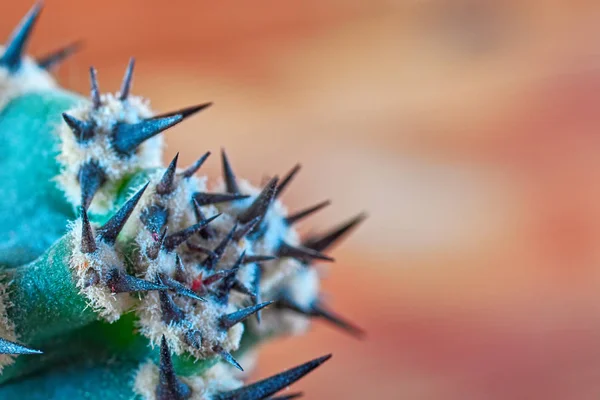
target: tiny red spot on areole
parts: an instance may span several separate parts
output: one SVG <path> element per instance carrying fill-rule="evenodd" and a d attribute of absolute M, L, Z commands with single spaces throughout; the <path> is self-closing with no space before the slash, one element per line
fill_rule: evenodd
<path fill-rule="evenodd" d="M 192 283 L 191 290 L 196 292 L 201 288 L 202 284 L 202 280 L 199 276 L 198 278 L 194 279 Z"/>

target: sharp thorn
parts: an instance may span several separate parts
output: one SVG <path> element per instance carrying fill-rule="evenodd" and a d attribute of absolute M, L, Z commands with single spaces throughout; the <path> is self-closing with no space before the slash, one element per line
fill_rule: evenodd
<path fill-rule="evenodd" d="M 170 351 L 166 339 L 163 334 L 161 341 L 160 357 L 159 376 L 159 382 L 156 389 L 156 400 L 182 400 L 189 399 L 192 394 L 190 387 L 181 381 L 176 375 L 173 366 Z"/>
<path fill-rule="evenodd" d="M 205 215 L 202 211 L 200 206 L 196 200 L 192 197 L 192 204 L 197 223 L 206 219 Z M 204 239 L 208 239 L 216 237 L 217 235 L 216 231 L 210 226 L 208 226 L 203 230 L 199 232 L 200 236 Z"/>
<path fill-rule="evenodd" d="M 330 262 L 334 261 L 334 259 L 319 252 L 309 248 L 303 247 L 298 247 L 292 246 L 284 242 L 283 241 L 277 251 L 277 255 L 280 257 L 289 257 L 294 258 L 302 262 L 308 263 L 314 260 L 328 261 Z"/>
<path fill-rule="evenodd" d="M 117 123 L 113 129 L 112 145 L 115 150 L 122 155 L 129 156 L 145 141 L 155 136 L 169 128 L 183 121 L 183 117 L 179 114 L 173 116 L 160 118 L 155 117 L 131 124 L 123 122 Z"/>
<path fill-rule="evenodd" d="M 160 181 L 156 187 L 156 192 L 160 195 L 166 195 L 172 193 L 175 189 L 175 172 L 176 172 L 179 153 L 177 153 L 165 171 Z"/>
<path fill-rule="evenodd" d="M 170 252 L 186 241 L 194 234 L 205 228 L 208 224 L 220 216 L 222 214 L 218 214 L 210 218 L 204 220 L 192 226 L 170 235 L 165 239 L 164 247 L 167 252 Z"/>
<path fill-rule="evenodd" d="M 187 278 L 185 268 L 183 262 L 178 254 L 176 254 L 175 259 L 175 276 L 174 276 L 177 281 L 181 283 L 185 283 L 187 282 Z"/>
<path fill-rule="evenodd" d="M 275 195 L 278 181 L 278 177 L 273 177 L 263 189 L 260 194 L 256 197 L 251 205 L 236 218 L 242 223 L 247 223 L 256 218 L 257 217 L 264 217 Z"/>
<path fill-rule="evenodd" d="M 222 159 L 222 163 L 223 175 L 226 186 L 226 191 L 232 194 L 236 194 L 240 193 L 236 178 L 228 158 L 224 149 L 222 149 L 221 153 Z"/>
<path fill-rule="evenodd" d="M 253 219 L 247 223 L 245 224 L 236 231 L 233 236 L 233 240 L 236 242 L 240 240 L 253 230 L 262 220 L 262 216 L 258 216 Z"/>
<path fill-rule="evenodd" d="M 147 182 L 143 187 L 124 204 L 102 227 L 97 230 L 97 234 L 106 244 L 115 244 L 118 235 L 121 231 L 149 184 Z"/>
<path fill-rule="evenodd" d="M 188 179 L 194 175 L 201 167 L 205 162 L 210 155 L 212 153 L 208 152 L 207 152 L 202 156 L 193 164 L 182 172 L 181 175 L 182 176 L 186 179 Z"/>
<path fill-rule="evenodd" d="M 249 255 L 248 257 L 247 255 L 243 261 L 243 264 L 258 263 L 274 260 L 278 258 L 276 256 L 264 255 Z"/>
<path fill-rule="evenodd" d="M 95 195 L 100 188 L 106 181 L 106 175 L 104 171 L 95 160 L 91 160 L 81 166 L 78 174 L 78 178 L 81 190 L 81 205 L 84 209 L 88 209 Z"/>
<path fill-rule="evenodd" d="M 194 199 L 200 206 L 204 206 L 208 205 L 234 201 L 248 198 L 248 195 L 233 194 L 221 193 L 212 193 L 198 192 L 193 194 Z"/>
<path fill-rule="evenodd" d="M 235 279 L 233 283 L 233 285 L 232 289 L 245 295 L 250 296 L 253 300 L 254 304 L 257 304 L 256 300 L 255 302 L 256 297 L 255 293 L 248 288 L 240 281 L 236 279 Z"/>
<path fill-rule="evenodd" d="M 21 354 L 42 354 L 42 352 L 38 350 L 31 349 L 16 343 L 0 338 L 0 354 L 10 354 L 14 355 Z"/>
<path fill-rule="evenodd" d="M 238 269 L 229 269 L 227 270 L 221 270 L 214 273 L 208 277 L 204 279 L 203 278 L 202 284 L 205 286 L 209 286 L 222 279 L 224 279 L 232 275 L 235 275 L 238 271 Z"/>
<path fill-rule="evenodd" d="M 92 122 L 79 120 L 72 116 L 66 113 L 62 113 L 62 117 L 73 133 L 77 142 L 84 143 L 88 141 L 93 138 L 95 133 L 94 129 L 94 125 Z"/>
<path fill-rule="evenodd" d="M 289 400 L 296 399 L 304 396 L 302 392 L 295 392 L 297 393 L 292 393 L 285 395 L 273 397 L 269 398 L 269 400 Z"/>
<path fill-rule="evenodd" d="M 216 300 L 225 305 L 228 301 L 230 292 L 234 287 L 237 281 L 236 276 L 241 264 L 241 260 L 242 260 L 244 256 L 245 251 L 238 259 L 235 265 L 230 269 L 228 274 L 224 276 L 221 281 L 214 290 L 213 293 Z"/>
<path fill-rule="evenodd" d="M 219 354 L 222 359 L 223 360 L 236 368 L 241 371 L 245 371 L 244 370 L 241 366 L 234 358 L 230 353 L 225 350 L 221 348 L 218 348 L 214 350 Z"/>
<path fill-rule="evenodd" d="M 350 220 L 320 235 L 309 238 L 303 242 L 303 246 L 310 249 L 320 252 L 326 251 L 348 234 L 352 230 L 368 216 L 364 213 L 363 212 Z"/>
<path fill-rule="evenodd" d="M 163 230 L 167 223 L 169 215 L 169 211 L 168 209 L 156 204 L 152 204 L 141 211 L 140 215 L 140 219 L 144 226 L 153 234 L 157 234 Z"/>
<path fill-rule="evenodd" d="M 97 248 L 94 235 L 93 230 L 88 217 L 87 211 L 83 207 L 82 210 L 81 216 L 82 222 L 81 245 L 81 252 L 88 254 L 95 252 Z"/>
<path fill-rule="evenodd" d="M 345 320 L 333 312 L 327 309 L 321 304 L 315 302 L 311 308 L 311 312 L 312 316 L 321 318 L 327 321 L 337 327 L 347 332 L 356 338 L 361 339 L 365 336 L 365 331 L 358 327 Z"/>
<path fill-rule="evenodd" d="M 66 59 L 81 49 L 82 45 L 82 41 L 77 41 L 61 48 L 49 54 L 38 59 L 37 63 L 39 67 L 47 71 L 52 69 L 57 66 Z"/>
<path fill-rule="evenodd" d="M 25 48 L 31 36 L 31 34 L 38 18 L 43 7 L 43 2 L 39 0 L 30 10 L 21 21 L 17 27 L 13 31 L 4 49 L 4 53 L 0 58 L 0 65 L 4 66 L 11 72 L 16 72 L 20 67 Z"/>
<path fill-rule="evenodd" d="M 266 302 L 251 306 L 237 311 L 223 316 L 220 319 L 220 323 L 222 328 L 226 330 L 239 323 L 243 321 L 260 310 L 268 306 L 274 302 L 272 301 Z"/>
<path fill-rule="evenodd" d="M 181 308 L 177 306 L 167 291 L 159 291 L 159 295 L 160 305 L 161 309 L 162 321 L 168 325 L 173 323 L 177 324 L 185 320 L 185 314 Z M 160 275 L 157 275 L 156 278 L 155 283 L 159 285 L 163 285 L 170 286 L 161 280 Z"/>
<path fill-rule="evenodd" d="M 278 198 L 292 181 L 301 168 L 301 164 L 296 164 L 281 181 L 278 186 L 276 192 L 275 197 Z"/>
<path fill-rule="evenodd" d="M 115 267 L 107 273 L 105 281 L 106 284 L 112 293 L 139 292 L 155 290 L 167 290 L 168 286 L 157 284 L 131 276 Z"/>
<path fill-rule="evenodd" d="M 168 231 L 168 227 L 165 226 L 162 232 L 158 238 L 154 238 L 154 242 L 146 248 L 146 254 L 149 259 L 153 260 L 157 259 L 164 244 L 164 241 Z"/>
<path fill-rule="evenodd" d="M 289 386 L 303 377 L 318 367 L 331 358 L 331 354 L 315 359 L 303 364 L 278 374 L 235 390 L 219 394 L 214 396 L 214 400 L 258 400 L 265 399 L 272 395 Z"/>
<path fill-rule="evenodd" d="M 218 263 L 223 255 L 227 247 L 233 239 L 234 234 L 237 229 L 237 225 L 234 226 L 229 232 L 221 241 L 213 251 L 215 256 L 210 257 L 210 256 L 205 259 L 201 264 L 208 270 L 213 270 Z"/>
<path fill-rule="evenodd" d="M 187 245 L 190 250 L 199 253 L 206 255 L 210 257 L 217 257 L 216 253 L 213 251 L 205 247 L 192 243 L 188 242 Z"/>
<path fill-rule="evenodd" d="M 166 118 L 174 116 L 180 116 L 185 119 L 213 105 L 212 101 L 205 103 L 188 107 L 178 110 L 161 114 L 152 118 L 157 119 Z"/>
<path fill-rule="evenodd" d="M 262 276 L 262 269 L 258 264 L 255 269 L 255 274 L 253 282 L 254 304 L 256 305 L 262 302 L 262 299 L 260 287 Z M 261 323 L 262 318 L 261 317 L 261 311 L 259 310 L 256 314 L 257 323 Z"/>
<path fill-rule="evenodd" d="M 311 207 L 307 208 L 288 216 L 285 220 L 288 225 L 292 225 L 305 218 L 317 212 L 332 203 L 328 199 Z"/>
<path fill-rule="evenodd" d="M 128 64 L 121 86 L 119 100 L 123 101 L 127 100 L 131 90 L 132 85 L 133 73 L 135 65 L 135 58 L 131 57 Z"/>
<path fill-rule="evenodd" d="M 188 330 L 184 335 L 184 340 L 187 344 L 196 349 L 201 349 L 202 345 L 202 337 L 201 333 L 197 330 Z"/>
<path fill-rule="evenodd" d="M 94 67 L 90 67 L 90 72 L 91 92 L 92 106 L 94 110 L 98 110 L 101 105 L 101 100 L 99 87 L 97 77 L 97 72 Z"/>
<path fill-rule="evenodd" d="M 200 301 L 207 301 L 202 297 L 197 295 L 196 293 L 179 282 L 163 274 L 159 274 L 160 279 L 162 283 L 169 287 L 171 290 L 177 294 L 191 298 Z"/>

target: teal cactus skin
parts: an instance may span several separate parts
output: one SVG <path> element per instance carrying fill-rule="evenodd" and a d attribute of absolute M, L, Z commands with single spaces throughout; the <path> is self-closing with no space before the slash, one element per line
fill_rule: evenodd
<path fill-rule="evenodd" d="M 329 309 L 319 298 L 319 277 L 312 265 L 316 262 L 334 261 L 325 253 L 365 218 L 363 213 L 326 233 L 301 240 L 293 225 L 329 205 L 327 201 L 291 214 L 278 199 L 300 169 L 298 165 L 281 179 L 274 177 L 261 189 L 240 178 L 223 150 L 223 182 L 208 187 L 207 179 L 197 174 L 211 153 L 204 153 L 193 166 L 179 170 L 177 155 L 167 167 L 162 166 L 162 132 L 211 106 L 209 102 L 156 116 L 145 100 L 131 93 L 135 62 L 131 58 L 118 94 L 101 94 L 95 68 L 90 69 L 91 99 L 61 89 L 45 70 L 65 59 L 78 47 L 75 43 L 35 62 L 23 53 L 42 8 L 41 2 L 34 6 L 14 32 L 0 57 L 0 146 L 4 155 L 0 161 L 0 177 L 5 189 L 0 202 L 0 399 L 85 399 L 202 400 L 267 399 L 327 361 L 331 355 L 321 357 L 264 380 L 244 386 L 244 366 L 262 342 L 279 336 L 304 333 L 311 319 L 322 319 L 359 338 L 364 332 Z"/>

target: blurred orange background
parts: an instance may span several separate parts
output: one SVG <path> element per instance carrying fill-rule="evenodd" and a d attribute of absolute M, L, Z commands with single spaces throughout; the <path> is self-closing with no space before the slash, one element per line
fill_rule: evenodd
<path fill-rule="evenodd" d="M 597 399 L 600 394 L 600 118 L 600 3 L 596 1 L 345 0 L 165 1 L 135 0 L 49 0 L 29 49 L 37 57 L 75 39 L 84 39 L 85 49 L 62 66 L 57 74 L 64 87 L 87 93 L 89 65 L 97 67 L 102 91 L 117 91 L 129 56 L 137 57 L 134 91 L 152 99 L 155 110 L 168 111 L 199 102 L 214 101 L 216 106 L 169 131 L 167 160 L 180 150 L 180 159 L 189 164 L 204 151 L 226 148 L 237 170 L 258 184 L 265 174 L 283 174 L 299 160 L 305 167 L 284 198 L 293 210 L 330 197 L 334 206 L 303 224 L 303 229 L 324 229 L 365 209 L 371 217 L 334 254 L 338 262 L 329 268 L 326 288 L 334 308 L 368 330 L 367 340 L 359 342 L 317 322 L 309 336 L 283 340 L 264 349 L 256 376 L 263 376 L 331 351 L 335 358 L 296 386 L 313 399 Z M 0 36 L 5 38 L 31 5 L 31 0 L 0 3 Z M 215 178 L 220 172 L 216 156 L 204 170 Z"/>

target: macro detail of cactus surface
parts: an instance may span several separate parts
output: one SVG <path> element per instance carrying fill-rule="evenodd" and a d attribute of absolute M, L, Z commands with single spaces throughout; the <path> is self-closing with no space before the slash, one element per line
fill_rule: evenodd
<path fill-rule="evenodd" d="M 319 297 L 319 274 L 313 263 L 333 261 L 326 252 L 365 218 L 363 213 L 323 233 L 300 239 L 294 225 L 329 205 L 326 201 L 289 214 L 279 198 L 300 169 L 299 164 L 283 177 L 272 176 L 257 188 L 239 175 L 223 150 L 221 154 L 223 178 L 212 184 L 199 171 L 211 153 L 203 153 L 194 164 L 180 169 L 176 155 L 166 167 L 162 166 L 162 132 L 210 107 L 210 102 L 156 115 L 146 99 L 131 94 L 135 60 L 128 63 L 119 93 L 101 93 L 95 69 L 90 67 L 91 92 L 89 98 L 61 89 L 49 72 L 78 48 L 74 43 L 38 60 L 25 56 L 25 49 L 43 5 L 39 2 L 29 11 L 0 50 L 0 177 L 3 185 L 0 218 L 0 399 L 146 399 L 169 400 L 192 399 L 291 399 L 301 395 L 285 388 L 328 360 L 331 355 L 322 356 L 255 383 L 244 383 L 260 343 L 276 337 L 304 333 L 313 319 L 319 319 L 360 338 L 362 331 L 330 310 Z"/>

